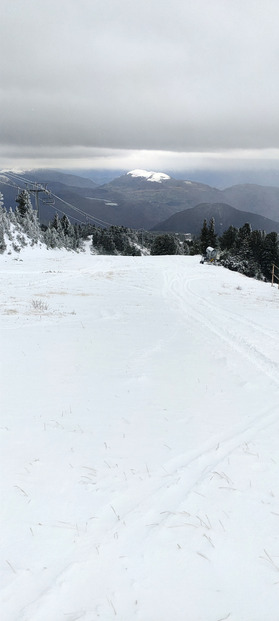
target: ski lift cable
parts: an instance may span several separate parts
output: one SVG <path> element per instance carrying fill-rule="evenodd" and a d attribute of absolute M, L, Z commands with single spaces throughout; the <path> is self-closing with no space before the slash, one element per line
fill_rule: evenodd
<path fill-rule="evenodd" d="M 22 182 L 23 183 L 30 183 L 36 185 L 42 186 L 42 184 L 34 181 L 34 180 L 29 179 L 26 177 L 24 177 L 18 173 L 15 173 L 11 171 L 6 172 L 8 173 L 3 173 Z"/>
<path fill-rule="evenodd" d="M 56 207 L 58 206 L 53 207 L 55 206 L 51 206 L 55 211 L 61 213 L 62 215 L 66 215 L 65 212 L 58 208 Z M 82 224 L 84 224 L 84 221 L 80 220 L 77 218 L 76 217 L 76 221 Z"/>
<path fill-rule="evenodd" d="M 30 183 L 35 186 L 39 186 L 37 187 L 45 190 L 46 194 L 47 194 L 54 197 L 63 202 L 74 209 L 85 215 L 89 215 L 87 213 L 74 206 L 57 196 L 50 190 L 41 183 L 33 180 L 31 180 L 18 174 L 13 172 L 10 172 L 6 174 L 8 174 L 26 184 L 26 182 Z M 109 224 L 111 223 L 106 223 Z"/>
<path fill-rule="evenodd" d="M 46 190 L 49 195 L 51 195 L 78 213 L 98 224 L 104 224 L 106 225 L 113 226 L 113 223 L 106 221 L 94 216 L 92 216 L 86 212 L 80 209 L 51 192 L 50 190 Z M 12 172 L 8 172 L 7 175 L 11 175 L 12 178 L 14 178 L 23 183 L 29 182 L 40 187 L 44 187 L 40 183 L 30 180 L 18 174 Z M 24 188 L 20 188 L 18 189 L 22 189 Z"/>
<path fill-rule="evenodd" d="M 12 173 L 11 178 L 12 176 L 11 180 L 9 177 L 10 173 L 3 172 L 3 174 L 0 170 L 0 178 L 2 174 L 4 178 L 5 176 L 9 178 L 9 181 L 13 181 L 14 177 L 16 181 L 24 182 L 25 180 L 22 178 L 17 176 Z M 4 184 L 9 185 L 14 188 L 16 188 L 19 190 L 25 189 L 23 188 L 17 184 L 8 184 L 8 182 L 3 180 L 1 180 L 1 184 Z"/>
<path fill-rule="evenodd" d="M 67 202 L 62 199 L 49 190 L 47 190 L 47 193 L 53 196 L 68 206 L 75 210 L 82 215 L 102 224 L 106 224 L 110 226 L 114 226 L 111 222 L 105 221 L 97 217 L 90 216 L 89 214 Z M 26 183 L 27 182 L 33 183 L 34 185 L 38 185 L 39 187 L 43 187 L 40 183 L 33 181 L 29 180 L 25 177 L 22 177 L 21 175 L 12 172 L 7 174 L 11 174 L 11 176 L 16 178 L 22 182 Z"/>
<path fill-rule="evenodd" d="M 1 170 L 0 172 L 0 176 L 1 175 L 9 177 L 17 177 L 19 176 L 14 173 L 10 171 Z"/>
<path fill-rule="evenodd" d="M 102 223 L 111 225 L 111 223 L 104 221 L 96 217 L 92 216 L 86 212 L 68 202 L 63 199 L 52 193 L 55 198 L 56 198 L 65 204 L 79 213 L 87 217 L 97 220 Z"/>
<path fill-rule="evenodd" d="M 46 184 L 42 185 L 44 184 L 34 181 L 30 180 L 17 174 L 12 172 L 13 173 L 7 173 L 8 175 L 10 174 L 13 181 L 14 178 L 15 180 L 25 184 L 26 187 L 28 182 L 29 183 L 36 187 L 35 188 L 35 189 L 45 191 L 43 192 L 50 193 L 47 189 Z M 25 187 L 17 186 L 18 190 L 25 190 L 32 193 L 32 189 Z M 33 189 L 34 191 L 34 186 Z"/>
<path fill-rule="evenodd" d="M 55 198 L 59 200 L 63 203 L 68 206 L 82 215 L 83 215 L 86 217 L 102 224 L 106 224 L 110 226 L 114 226 L 113 225 L 111 222 L 105 221 L 97 217 L 93 216 L 92 216 L 86 212 L 74 206 L 70 203 L 68 202 L 51 192 L 51 193 Z"/>
<path fill-rule="evenodd" d="M 111 223 L 103 221 L 98 218 L 93 216 L 82 210 L 72 205 L 68 202 L 66 202 L 66 201 L 49 190 L 48 193 L 61 202 L 65 204 L 70 207 L 79 214 L 80 214 L 98 224 L 102 223 L 107 224 L 114 226 Z M 53 207 L 54 210 L 59 212 L 64 214 L 62 215 L 66 215 L 64 211 L 60 210 L 56 206 L 55 208 Z M 75 215 L 76 220 L 84 225 L 84 221 L 79 220 Z"/>
<path fill-rule="evenodd" d="M 5 173 L 9 178 L 10 176 L 12 180 L 15 179 L 16 181 L 20 181 L 20 182 L 25 184 L 25 186 L 28 181 L 29 183 L 29 180 L 17 174 L 10 172 L 6 173 Z M 20 188 L 23 189 L 25 188 Z M 31 183 L 33 183 L 32 181 Z"/>
<path fill-rule="evenodd" d="M 23 189 L 20 186 L 9 183 L 5 181 L 2 181 L 0 178 L 0 185 L 6 185 L 15 189 L 19 190 Z"/>

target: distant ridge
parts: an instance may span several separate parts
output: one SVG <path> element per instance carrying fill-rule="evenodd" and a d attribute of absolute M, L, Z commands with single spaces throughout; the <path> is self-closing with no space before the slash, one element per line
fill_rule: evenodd
<path fill-rule="evenodd" d="M 194 235 L 199 235 L 204 219 L 208 221 L 213 217 L 215 221 L 215 232 L 219 235 L 229 228 L 230 225 L 239 228 L 247 222 L 252 225 L 252 229 L 263 230 L 268 233 L 274 231 L 279 233 L 279 222 L 273 221 L 263 216 L 239 210 L 225 203 L 202 203 L 190 209 L 185 210 L 175 214 L 169 218 L 155 226 L 152 230 L 164 231 L 182 233 L 190 233 Z"/>
<path fill-rule="evenodd" d="M 219 218 L 217 209 L 215 216 L 216 224 L 221 231 L 231 224 L 238 227 L 245 221 L 249 221 L 253 227 L 267 230 L 278 230 L 279 216 L 279 188 L 249 184 L 236 185 L 223 190 L 189 179 L 177 179 L 163 172 L 158 172 L 142 169 L 135 169 L 116 177 L 108 183 L 97 185 L 89 178 L 68 172 L 64 173 L 58 170 L 40 169 L 21 173 L 22 180 L 21 188 L 25 188 L 25 182 L 47 183 L 48 187 L 62 202 L 57 199 L 52 207 L 41 200 L 40 219 L 46 224 L 53 219 L 56 209 L 66 213 L 73 221 L 86 222 L 88 217 L 102 221 L 104 226 L 121 225 L 137 229 L 142 228 L 148 230 L 165 230 L 165 225 L 170 230 L 179 228 L 196 234 L 200 226 L 199 210 L 187 215 L 188 220 L 177 218 L 177 214 L 181 214 L 201 205 L 220 205 L 227 205 L 227 212 L 223 211 Z M 7 209 L 15 207 L 15 200 L 19 187 L 15 180 L 13 187 L 5 182 L 5 172 L 0 177 L 0 189 L 4 197 L 4 204 Z M 83 214 L 77 212 L 65 203 L 76 206 Z M 237 215 L 233 212 L 228 212 L 228 207 L 236 209 Z"/>

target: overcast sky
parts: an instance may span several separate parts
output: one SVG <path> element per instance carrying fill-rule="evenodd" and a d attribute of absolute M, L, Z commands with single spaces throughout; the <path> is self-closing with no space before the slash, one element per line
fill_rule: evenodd
<path fill-rule="evenodd" d="M 21 166 L 111 167 L 128 169 L 142 167 L 157 169 L 190 166 L 228 166 L 262 161 L 277 164 L 279 153 L 279 0 L 155 0 L 1 0 L 0 41 L 1 60 L 0 67 L 1 108 L 0 127 L 0 167 Z"/>

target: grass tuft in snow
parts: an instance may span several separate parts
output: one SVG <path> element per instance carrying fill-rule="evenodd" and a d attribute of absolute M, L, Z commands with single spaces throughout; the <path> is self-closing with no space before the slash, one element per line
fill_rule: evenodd
<path fill-rule="evenodd" d="M 31 303 L 32 308 L 36 311 L 45 312 L 48 310 L 48 304 L 43 301 L 44 300 L 38 299 L 39 300 L 33 299 Z"/>

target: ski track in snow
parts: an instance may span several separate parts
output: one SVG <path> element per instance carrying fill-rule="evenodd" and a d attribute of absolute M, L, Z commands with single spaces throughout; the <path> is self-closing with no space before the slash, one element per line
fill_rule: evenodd
<path fill-rule="evenodd" d="M 197 279 L 203 281 L 202 275 L 196 277 L 188 278 L 185 273 L 180 273 L 175 279 L 172 272 L 166 278 L 167 283 L 165 295 L 169 301 L 170 293 L 174 295 L 178 302 L 178 306 L 185 318 L 185 322 L 193 324 L 193 330 L 200 330 L 204 328 L 210 330 L 215 337 L 224 341 L 233 350 L 247 359 L 250 363 L 258 368 L 279 387 L 279 362 L 271 360 L 254 345 L 255 336 L 260 332 L 266 338 L 279 343 L 278 335 L 261 329 L 255 324 L 234 313 L 226 313 L 220 311 L 216 304 L 212 304 L 204 297 L 194 292 L 191 286 Z M 188 491 L 190 492 L 201 482 L 241 444 L 247 442 L 259 431 L 270 427 L 278 422 L 278 406 L 276 405 L 265 410 L 246 424 L 238 425 L 228 436 L 224 435 L 218 437 L 218 443 L 215 442 L 203 447 L 192 459 L 183 464 L 183 455 L 179 459 L 179 465 L 174 461 L 176 475 L 182 469 L 187 469 L 186 478 L 191 480 L 190 467 L 194 465 L 194 475 Z M 239 335 L 237 324 L 243 325 L 252 338 L 250 340 Z M 203 469 L 200 474 L 199 461 L 202 462 Z M 167 463 L 168 470 L 172 464 Z M 199 473 L 195 479 L 195 471 Z M 234 328 L 233 332 L 231 326 L 233 322 Z M 206 465 L 203 463 L 207 456 Z"/>
<path fill-rule="evenodd" d="M 27 558 L 20 561 L 17 548 L 8 547 L 14 559 L 3 559 L 1 567 L 6 586 L 0 592 L 3 621 L 87 621 L 115 619 L 145 621 L 216 621 L 227 618 L 237 621 L 277 621 L 278 599 L 277 572 L 279 503 L 277 496 L 276 437 L 278 430 L 278 399 L 279 377 L 278 331 L 240 311 L 248 301 L 253 312 L 253 294 L 244 294 L 250 280 L 221 269 L 199 265 L 196 258 L 93 258 L 72 257 L 66 261 L 74 267 L 67 269 L 53 257 L 49 271 L 44 263 L 36 272 L 24 269 L 1 271 L 2 280 L 0 314 L 10 305 L 9 286 L 17 316 L 3 314 L 2 333 L 9 330 L 12 350 L 26 333 L 43 347 L 42 330 L 48 329 L 51 343 L 69 324 L 73 337 L 77 334 L 89 351 L 87 378 L 85 365 L 72 372 L 64 359 L 65 371 L 81 385 L 80 416 L 75 418 L 75 407 L 60 419 L 55 412 L 44 410 L 44 437 L 54 444 L 54 464 L 62 454 L 61 469 L 70 458 L 76 500 L 69 505 L 69 522 L 53 520 L 41 526 L 46 538 L 46 550 L 37 525 L 39 509 L 30 495 L 41 480 L 17 475 L 13 483 L 15 500 L 9 487 L 3 483 L 2 493 L 30 521 L 33 545 L 37 539 L 43 558 L 48 558 L 49 568 L 43 573 L 35 551 L 24 547 Z M 85 415 L 88 404 L 83 390 L 95 372 L 105 386 L 88 393 L 103 414 L 100 429 L 94 428 Z M 107 380 L 93 363 L 94 355 L 100 355 L 100 368 L 106 370 L 106 359 L 101 356 L 105 346 L 120 370 L 107 363 Z M 49 308 L 35 317 L 29 307 L 34 296 L 46 301 Z M 5 419 L 2 429 L 6 442 L 16 423 Z M 231 305 L 222 298 L 222 286 L 230 282 Z M 61 547 L 56 552 L 54 529 L 61 529 Z M 59 473 L 50 472 L 55 490 L 59 490 Z M 122 404 L 115 423 L 116 389 Z M 16 540 L 14 517 L 10 531 L 5 523 L 5 532 Z M 84 512 L 74 518 L 76 503 L 84 503 Z M 256 282 L 263 300 L 269 286 Z M 27 456 L 16 466 L 23 472 Z M 271 304 L 276 298 L 267 298 L 268 310 L 272 312 Z M 51 498 L 51 514 L 58 515 Z M 72 459 L 67 449 L 72 444 L 74 448 Z M 137 408 L 141 408 L 141 418 L 137 424 Z M 45 463 L 46 457 L 39 455 L 37 462 Z M 106 393 L 107 404 L 102 401 L 103 389 Z M 23 440 L 29 446 L 29 434 Z"/>
<path fill-rule="evenodd" d="M 227 343 L 231 349 L 248 358 L 251 363 L 257 366 L 279 386 L 279 363 L 270 359 L 270 356 L 265 355 L 255 344 L 255 339 L 259 333 L 274 343 L 274 339 L 279 344 L 278 334 L 271 333 L 266 330 L 261 329 L 256 323 L 246 320 L 234 313 L 228 313 L 220 312 L 219 308 L 200 295 L 194 293 L 190 284 L 197 279 L 187 279 L 183 274 L 182 277 L 172 281 L 170 285 L 170 289 L 176 296 L 179 302 L 180 308 L 183 312 L 186 306 L 186 321 L 190 320 L 197 325 L 197 329 L 204 327 L 210 330 L 213 334 Z M 239 325 L 243 325 L 245 329 L 245 338 L 239 329 Z"/>

